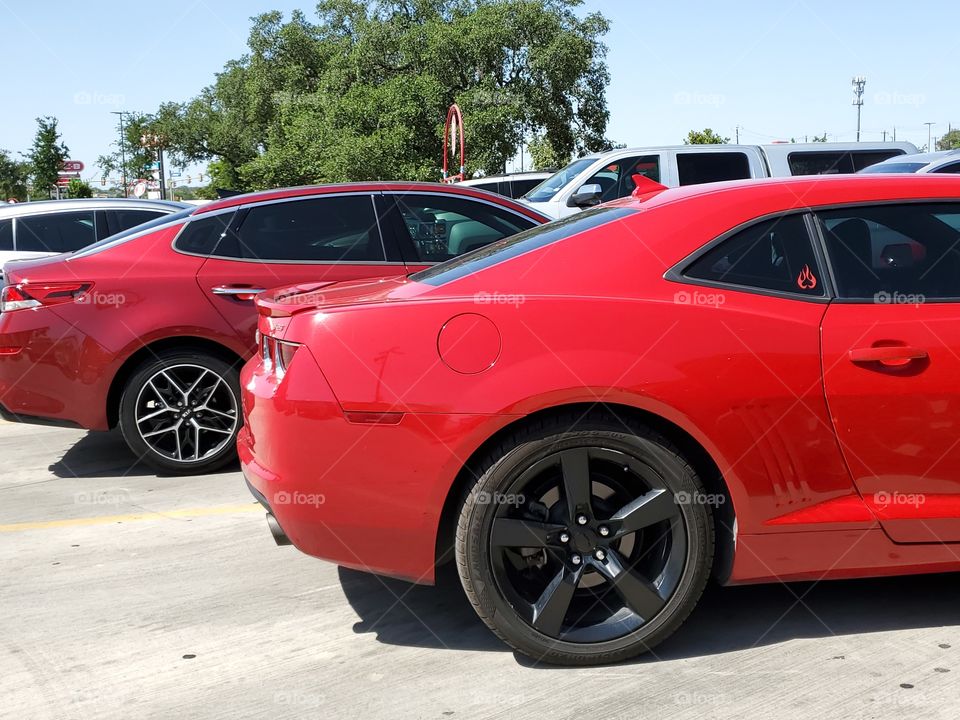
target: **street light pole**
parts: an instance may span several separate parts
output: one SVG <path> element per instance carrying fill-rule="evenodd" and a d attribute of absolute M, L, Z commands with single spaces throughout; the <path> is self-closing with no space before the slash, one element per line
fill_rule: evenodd
<path fill-rule="evenodd" d="M 928 127 L 928 135 L 927 152 L 931 152 L 934 150 L 931 146 L 932 139 L 931 134 L 931 128 L 935 123 L 931 122 L 927 122 L 923 123 Z"/>
<path fill-rule="evenodd" d="M 127 111 L 111 111 L 111 114 L 115 114 L 119 116 L 120 120 L 120 139 L 121 163 L 121 170 L 124 198 L 128 197 L 125 161 L 125 149 L 124 134 L 123 119 L 125 114 L 131 114 Z"/>
<path fill-rule="evenodd" d="M 861 112 L 863 104 L 863 97 L 866 80 L 864 76 L 855 76 L 852 80 L 852 84 L 854 88 L 854 96 L 853 103 L 857 108 L 857 128 L 856 141 L 860 142 L 861 124 Z"/>

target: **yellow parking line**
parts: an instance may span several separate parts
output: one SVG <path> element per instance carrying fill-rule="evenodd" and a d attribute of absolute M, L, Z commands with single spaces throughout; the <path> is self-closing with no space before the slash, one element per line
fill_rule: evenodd
<path fill-rule="evenodd" d="M 264 512 L 261 505 L 255 503 L 251 504 L 189 508 L 159 512 L 145 512 L 133 514 L 79 518 L 58 520 L 15 523 L 0 525 L 0 532 L 14 532 L 28 530 L 86 526 L 137 521 L 176 518 L 211 516 L 250 512 Z"/>

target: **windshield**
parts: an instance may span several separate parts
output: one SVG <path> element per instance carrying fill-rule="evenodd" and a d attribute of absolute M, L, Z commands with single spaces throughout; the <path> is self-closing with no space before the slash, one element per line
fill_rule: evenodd
<path fill-rule="evenodd" d="M 926 165 L 926 163 L 918 162 L 899 162 L 897 163 L 881 163 L 869 166 L 859 171 L 860 173 L 869 174 L 904 173 L 916 173 Z"/>
<path fill-rule="evenodd" d="M 196 211 L 197 207 L 189 207 L 175 213 L 164 215 L 144 223 L 107 237 L 72 254 L 72 257 L 80 257 L 97 252 L 105 247 L 139 233 L 186 218 Z"/>
<path fill-rule="evenodd" d="M 539 184 L 522 197 L 531 202 L 545 202 L 551 200 L 558 192 L 578 175 L 595 162 L 596 158 L 581 158 L 574 161 Z"/>

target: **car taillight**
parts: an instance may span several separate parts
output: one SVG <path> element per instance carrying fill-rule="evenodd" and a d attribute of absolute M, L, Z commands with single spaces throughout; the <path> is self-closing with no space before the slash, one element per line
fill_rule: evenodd
<path fill-rule="evenodd" d="M 272 370 L 278 375 L 282 376 L 290 364 L 296 351 L 300 346 L 299 344 L 281 340 L 265 335 L 259 335 L 259 352 L 264 365 Z"/>
<path fill-rule="evenodd" d="M 79 300 L 92 287 L 92 283 L 74 282 L 64 282 L 62 283 L 25 283 L 5 286 L 0 293 L 0 312 L 6 312 L 52 305 Z"/>

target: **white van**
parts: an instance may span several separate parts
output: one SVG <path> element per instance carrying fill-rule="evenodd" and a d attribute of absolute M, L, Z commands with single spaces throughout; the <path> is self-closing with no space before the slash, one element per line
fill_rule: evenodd
<path fill-rule="evenodd" d="M 523 196 L 522 201 L 539 211 L 556 219 L 571 215 L 587 207 L 629 195 L 635 188 L 633 176 L 639 174 L 665 186 L 671 187 L 738 179 L 800 175 L 853 173 L 889 158 L 917 152 L 917 148 L 909 142 L 857 142 L 851 143 L 783 143 L 764 145 L 689 145 L 622 149 L 580 157 Z"/>

